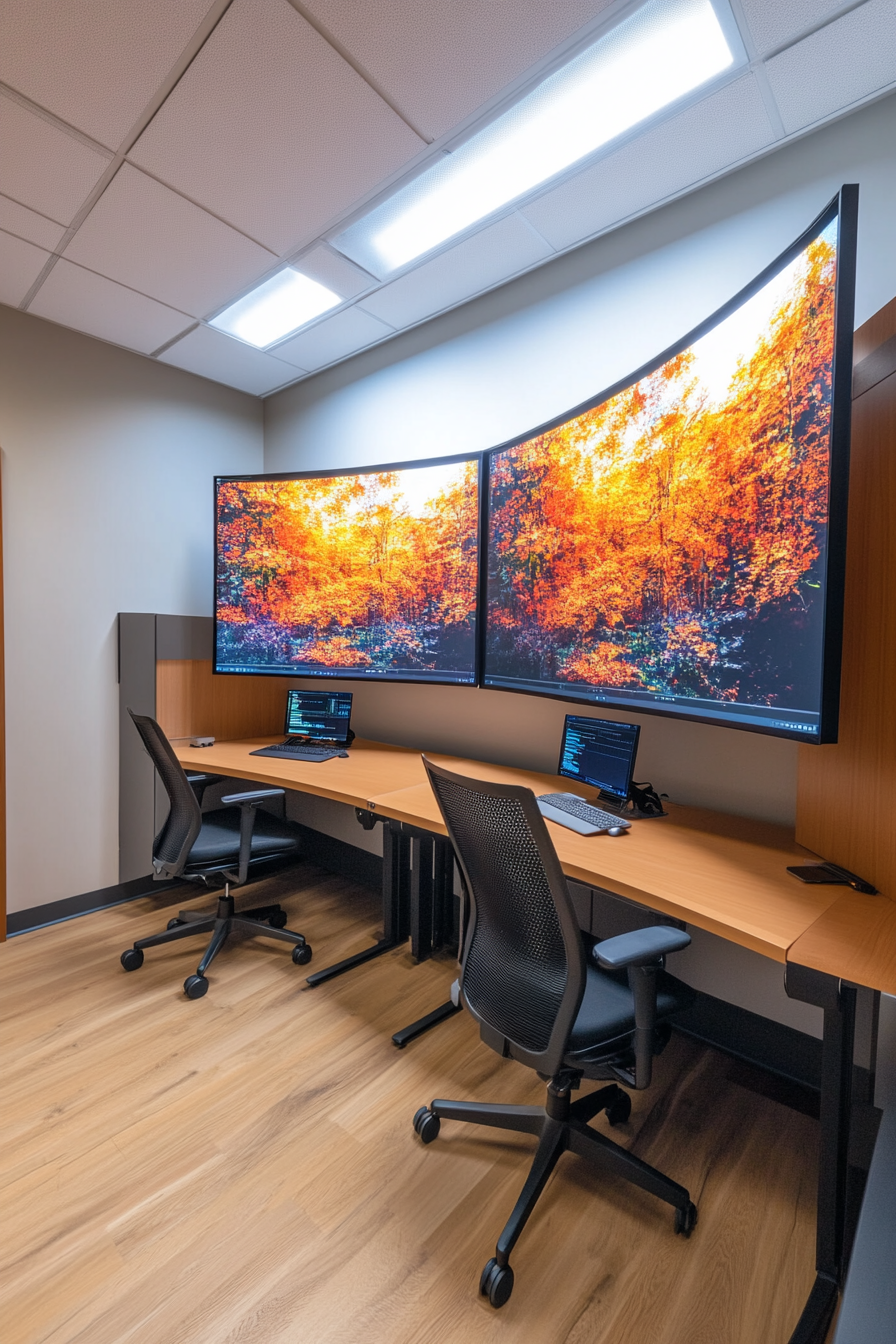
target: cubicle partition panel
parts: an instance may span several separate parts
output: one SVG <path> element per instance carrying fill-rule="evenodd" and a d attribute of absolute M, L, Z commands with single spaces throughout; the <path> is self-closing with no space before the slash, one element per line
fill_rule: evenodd
<path fill-rule="evenodd" d="M 151 874 L 152 841 L 167 813 L 168 802 L 127 714 L 127 707 L 155 718 L 172 741 L 200 734 L 227 740 L 281 733 L 287 681 L 257 676 L 214 676 L 212 670 L 213 618 L 143 613 L 119 613 L 119 721 L 120 725 L 119 882 L 125 882 Z"/>

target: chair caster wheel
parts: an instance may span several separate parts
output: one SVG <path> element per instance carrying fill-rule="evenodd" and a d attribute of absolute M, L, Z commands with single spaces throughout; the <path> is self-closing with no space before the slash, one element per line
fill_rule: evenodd
<path fill-rule="evenodd" d="M 292 960 L 295 965 L 304 965 L 309 963 L 312 958 L 312 949 L 307 943 L 294 947 L 292 955 Z"/>
<path fill-rule="evenodd" d="M 494 1257 L 487 1262 L 483 1270 L 480 1281 L 480 1294 L 488 1297 L 491 1306 L 497 1309 L 505 1305 L 511 1295 L 514 1282 L 514 1276 L 512 1268 L 508 1265 L 501 1268 Z"/>
<path fill-rule="evenodd" d="M 142 965 L 144 961 L 144 954 L 142 950 L 134 948 L 130 948 L 121 954 L 120 963 L 126 971 L 133 971 L 139 969 Z"/>
<path fill-rule="evenodd" d="M 180 918 L 174 917 L 168 921 L 166 927 L 169 931 L 180 926 L 183 922 Z"/>
<path fill-rule="evenodd" d="M 207 992 L 209 983 L 206 977 L 198 974 L 194 974 L 187 977 L 184 983 L 184 991 L 187 997 L 191 999 L 198 999 L 204 996 Z"/>
<path fill-rule="evenodd" d="M 424 1106 L 417 1111 L 413 1119 L 413 1128 L 424 1144 L 429 1144 L 438 1136 L 440 1129 L 440 1118 L 431 1111 L 428 1107 Z"/>
<path fill-rule="evenodd" d="M 269 925 L 274 928 L 281 929 L 285 927 L 289 918 L 285 911 L 281 910 L 271 915 L 268 920 Z"/>
<path fill-rule="evenodd" d="M 623 1124 L 629 1120 L 631 1113 L 631 1099 L 627 1093 L 621 1092 L 606 1109 L 607 1122 L 612 1126 Z"/>
<path fill-rule="evenodd" d="M 698 1215 L 697 1207 L 690 1201 L 685 1209 L 675 1209 L 674 1229 L 676 1234 L 680 1234 L 688 1238 L 697 1223 Z"/>

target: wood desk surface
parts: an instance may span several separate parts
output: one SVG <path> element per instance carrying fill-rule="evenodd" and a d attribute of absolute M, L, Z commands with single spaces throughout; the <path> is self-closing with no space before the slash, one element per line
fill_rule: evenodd
<path fill-rule="evenodd" d="M 338 757 L 325 761 L 304 761 L 252 756 L 250 752 L 278 740 L 276 733 L 266 737 L 235 741 L 217 742 L 210 748 L 191 748 L 188 742 L 172 742 L 175 753 L 185 768 L 252 780 L 264 784 L 307 792 L 366 809 L 368 798 L 375 793 L 401 789 L 426 780 L 420 753 L 406 748 L 356 738 L 346 759 Z"/>
<path fill-rule="evenodd" d="M 783 963 L 789 947 L 839 898 L 843 888 L 802 884 L 785 871 L 788 865 L 817 858 L 794 842 L 792 829 L 750 819 L 669 804 L 669 817 L 636 821 L 624 837 L 582 836 L 548 821 L 548 827 L 566 875 L 588 885 L 598 886 L 698 926 Z M 368 801 L 375 812 L 445 834 L 435 799 L 428 783 L 374 796 Z M 527 785 L 539 793 L 558 786 L 556 777 L 476 763 L 477 778 Z M 574 791 L 568 780 L 558 781 L 565 791 Z M 451 769 L 449 758 L 432 757 Z M 471 761 L 461 773 L 473 773 Z"/>
<path fill-rule="evenodd" d="M 786 960 L 892 995 L 896 995 L 896 902 L 883 895 L 870 896 L 836 886 L 837 898 L 789 949 Z"/>

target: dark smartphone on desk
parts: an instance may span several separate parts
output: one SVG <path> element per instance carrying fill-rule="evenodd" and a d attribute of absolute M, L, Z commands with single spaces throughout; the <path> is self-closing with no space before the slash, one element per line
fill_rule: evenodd
<path fill-rule="evenodd" d="M 821 864 L 788 866 L 787 871 L 801 881 L 812 884 L 830 884 L 847 885 L 858 891 L 868 894 L 877 894 L 877 889 L 856 875 L 831 864 Z"/>

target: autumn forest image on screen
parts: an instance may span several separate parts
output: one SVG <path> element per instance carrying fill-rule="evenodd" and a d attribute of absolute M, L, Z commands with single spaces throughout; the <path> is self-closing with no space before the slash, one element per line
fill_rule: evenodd
<path fill-rule="evenodd" d="M 572 695 L 614 691 L 813 711 L 819 706 L 824 612 L 837 225 L 836 220 L 754 296 L 682 353 L 620 393 L 560 426 L 492 457 L 489 492 L 488 627 L 485 672 L 490 683 L 517 682 Z"/>
<path fill-rule="evenodd" d="M 220 482 L 217 499 L 217 665 L 220 670 L 262 670 L 473 681 L 475 674 L 476 610 L 478 575 L 478 460 L 316 478 Z"/>

